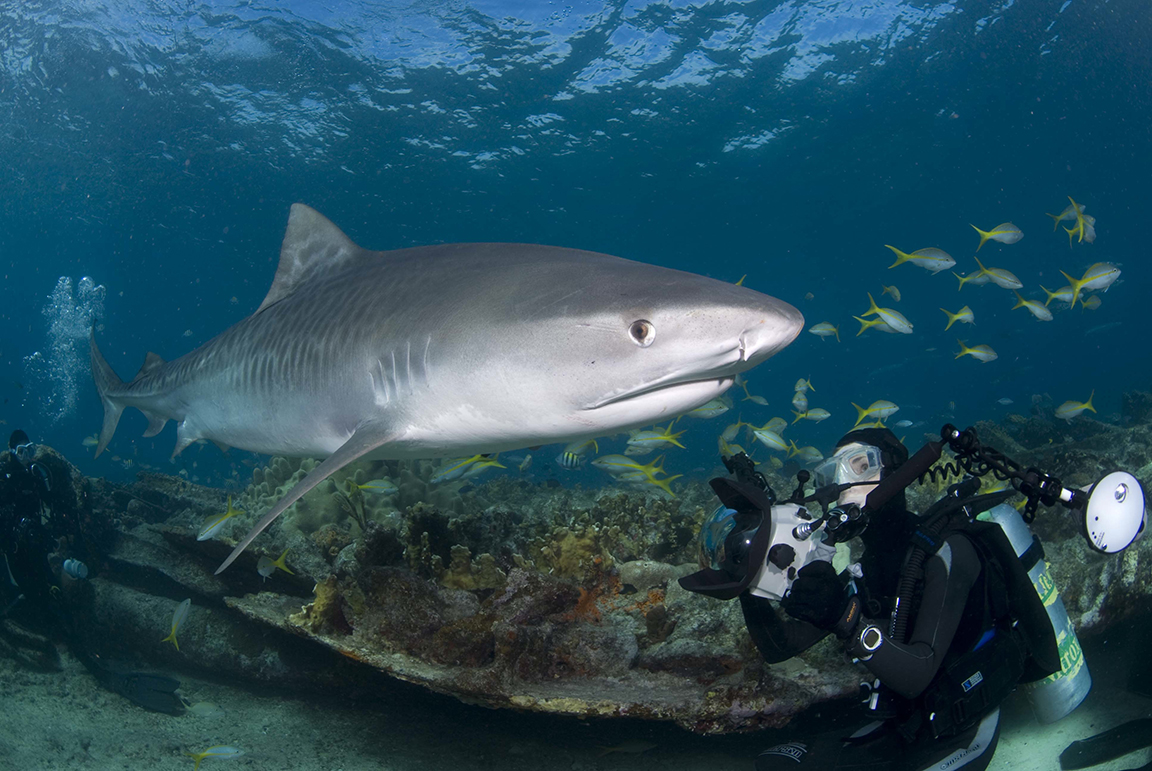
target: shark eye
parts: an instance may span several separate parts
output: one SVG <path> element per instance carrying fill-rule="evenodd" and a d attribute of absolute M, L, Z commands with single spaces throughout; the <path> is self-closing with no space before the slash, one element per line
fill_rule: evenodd
<path fill-rule="evenodd" d="M 649 321 L 642 319 L 632 322 L 629 328 L 629 334 L 633 341 L 640 347 L 645 348 L 651 345 L 655 337 L 655 326 Z"/>

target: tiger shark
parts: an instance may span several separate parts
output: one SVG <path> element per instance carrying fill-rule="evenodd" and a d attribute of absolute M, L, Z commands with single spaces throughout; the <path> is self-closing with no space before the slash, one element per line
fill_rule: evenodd
<path fill-rule="evenodd" d="M 466 456 L 609 435 L 672 418 L 724 394 L 737 376 L 789 345 L 803 327 L 803 316 L 791 305 L 748 288 L 673 269 L 570 248 L 506 243 L 445 244 L 386 251 L 363 250 L 319 212 L 299 203 L 292 206 L 272 287 L 256 311 L 198 348 L 170 362 L 149 351 L 139 372 L 130 382 L 120 381 L 90 337 L 91 366 L 105 415 L 95 455 L 106 449 L 125 407 L 137 407 L 149 420 L 144 437 L 156 436 L 170 419 L 177 422 L 174 456 L 200 439 L 264 454 L 325 459 L 270 508 L 216 571 L 221 572 L 284 510 L 338 469 L 359 459 L 404 459 Z"/>

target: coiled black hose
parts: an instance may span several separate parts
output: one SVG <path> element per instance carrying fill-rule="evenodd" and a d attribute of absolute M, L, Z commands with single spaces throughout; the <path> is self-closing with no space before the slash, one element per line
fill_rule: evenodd
<path fill-rule="evenodd" d="M 931 553 L 935 553 L 937 539 L 960 501 L 954 498 L 944 498 L 929 510 L 925 524 L 918 528 L 914 536 L 913 545 L 898 583 L 896 598 L 891 617 L 889 635 L 892 640 L 902 643 L 907 643 L 908 626 L 912 611 L 912 601 L 917 583 L 921 576 L 924 563 Z M 933 548 L 930 553 L 928 547 Z"/>
<path fill-rule="evenodd" d="M 969 477 L 950 488 L 947 496 L 936 503 L 925 513 L 923 524 L 914 533 L 912 547 L 897 587 L 897 595 L 891 618 L 889 633 L 890 638 L 901 643 L 907 643 L 908 627 L 912 611 L 912 600 L 925 560 L 939 548 L 939 538 L 959 511 L 966 510 L 964 517 L 973 519 L 979 514 L 1002 502 L 1012 495 L 1014 491 L 1005 491 L 981 495 L 973 495 L 981 486 L 977 477 Z"/>

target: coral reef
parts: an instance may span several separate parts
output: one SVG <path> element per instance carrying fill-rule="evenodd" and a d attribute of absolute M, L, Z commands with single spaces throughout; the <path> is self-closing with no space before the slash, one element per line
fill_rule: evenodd
<path fill-rule="evenodd" d="M 635 491 L 535 484 L 510 476 L 432 486 L 433 463 L 388 461 L 355 464 L 319 486 L 222 576 L 212 576 L 215 566 L 262 511 L 314 466 L 314 461 L 275 460 L 254 472 L 252 485 L 233 502 L 245 511 L 210 541 L 195 540 L 205 518 L 224 510 L 224 493 L 158 474 L 142 474 L 132 486 L 85 479 L 46 447 L 41 450 L 62 485 L 60 506 L 70 506 L 100 537 L 94 591 L 75 600 L 93 603 L 91 627 L 125 650 L 180 599 L 191 595 L 197 608 L 180 655 L 195 665 L 259 679 L 328 682 L 314 667 L 295 668 L 296 648 L 327 649 L 341 660 L 361 662 L 403 680 L 480 704 L 590 716 L 635 716 L 672 720 L 694 731 L 721 733 L 780 724 L 814 702 L 855 692 L 858 674 L 831 640 L 786 663 L 768 666 L 761 661 L 744 628 L 739 604 L 719 602 L 686 592 L 676 579 L 695 569 L 695 540 L 701 522 L 717 503 L 709 487 L 697 482 L 678 487 L 675 500 Z M 1122 427 L 1081 415 L 1070 422 L 1053 420 L 1051 401 L 1037 400 L 1032 413 L 976 425 L 981 439 L 1025 465 L 1041 467 L 1069 484 L 1084 485 L 1117 468 L 1127 468 L 1147 485 L 1152 479 L 1152 396 L 1126 395 Z M 1145 538 L 1123 555 L 1097 555 L 1082 541 L 1078 519 L 1059 509 L 1041 510 L 1034 523 L 1067 608 L 1080 631 L 1103 630 L 1142 608 L 1152 593 L 1152 539 Z M 940 477 L 909 487 L 911 508 L 926 509 L 954 480 Z M 276 558 L 285 548 L 296 577 L 277 572 L 266 581 L 254 571 L 260 552 Z M 778 493 L 792 492 L 791 465 L 763 468 Z M 175 653 L 150 642 L 141 651 L 162 661 Z"/>
<path fill-rule="evenodd" d="M 300 499 L 280 520 L 279 526 L 310 536 L 326 525 L 354 525 L 354 535 L 363 530 L 366 521 L 382 521 L 419 503 L 432 506 L 442 511 L 463 512 L 464 504 L 459 492 L 460 485 L 433 485 L 430 480 L 436 467 L 428 461 L 370 461 L 353 464 L 338 471 Z M 253 482 L 238 498 L 238 505 L 249 515 L 230 525 L 223 533 L 232 538 L 240 537 L 262 512 L 268 509 L 319 463 L 315 460 L 274 457 L 266 467 L 253 469 Z M 362 487 L 376 480 L 390 480 L 395 487 L 395 492 L 383 494 L 365 491 Z"/>
<path fill-rule="evenodd" d="M 1127 426 L 1152 423 L 1152 393 L 1140 391 L 1123 393 L 1121 403 L 1121 419 L 1123 424 Z"/>

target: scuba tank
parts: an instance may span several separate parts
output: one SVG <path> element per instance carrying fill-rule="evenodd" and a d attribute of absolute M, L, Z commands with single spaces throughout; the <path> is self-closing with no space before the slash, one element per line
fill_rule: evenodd
<path fill-rule="evenodd" d="M 1040 680 L 1023 685 L 1038 721 L 1045 724 L 1052 723 L 1066 716 L 1079 706 L 1091 688 L 1092 680 L 1073 626 L 1049 572 L 1038 537 L 1033 536 L 1017 510 L 1002 502 L 982 515 L 1000 526 L 1006 534 L 1013 549 L 1024 563 L 1036 592 L 1042 600 L 1056 636 L 1060 660 L 1061 670 Z"/>

